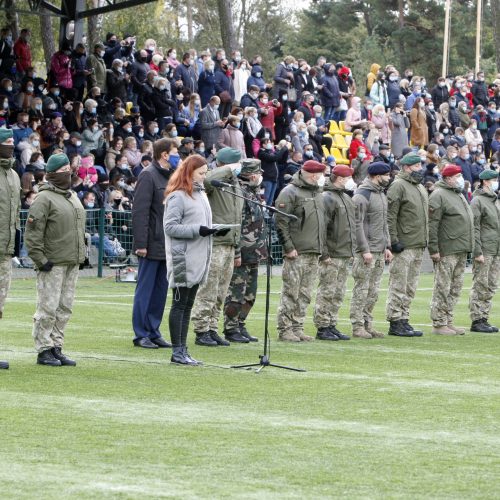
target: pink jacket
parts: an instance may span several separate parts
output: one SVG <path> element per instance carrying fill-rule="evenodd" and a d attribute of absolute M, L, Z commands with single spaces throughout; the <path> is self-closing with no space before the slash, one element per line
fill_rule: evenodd
<path fill-rule="evenodd" d="M 59 86 L 68 89 L 73 87 L 72 77 L 70 67 L 70 59 L 63 51 L 58 51 L 52 56 L 51 65 L 51 69 L 53 72 L 57 82 Z"/>

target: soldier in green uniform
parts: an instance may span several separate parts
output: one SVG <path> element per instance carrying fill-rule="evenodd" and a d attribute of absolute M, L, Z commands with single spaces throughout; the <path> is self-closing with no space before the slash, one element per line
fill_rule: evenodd
<path fill-rule="evenodd" d="M 2 317 L 5 303 L 10 286 L 12 270 L 12 258 L 14 254 L 16 230 L 19 228 L 20 190 L 20 182 L 19 177 L 13 169 L 16 160 L 13 158 L 14 148 L 14 144 L 13 133 L 11 129 L 2 128 L 0 130 L 0 320 Z M 9 364 L 5 361 L 0 361 L 0 369 L 9 369 Z"/>
<path fill-rule="evenodd" d="M 389 269 L 389 281 L 386 308 L 387 319 L 390 323 L 389 335 L 408 337 L 422 336 L 422 332 L 414 329 L 409 322 L 409 309 L 417 288 L 423 254 L 428 242 L 428 194 L 421 183 L 424 177 L 420 156 L 410 152 L 402 158 L 400 162 L 402 169 L 390 186 L 387 193 L 388 205 L 388 224 L 391 243 L 391 249 L 394 256 Z"/>
<path fill-rule="evenodd" d="M 355 206 L 348 192 L 353 190 L 357 187 L 352 178 L 354 170 L 346 165 L 338 165 L 333 168 L 330 180 L 325 184 L 323 195 L 325 211 L 327 257 L 319 262 L 319 278 L 314 315 L 314 323 L 317 329 L 316 338 L 320 340 L 349 340 L 350 337 L 340 332 L 336 327 L 339 310 L 342 304 L 346 291 L 346 284 L 349 273 L 349 266 L 356 251 L 356 231 Z"/>
<path fill-rule="evenodd" d="M 390 240 L 387 222 L 387 198 L 384 191 L 390 180 L 390 166 L 383 162 L 372 162 L 368 168 L 368 176 L 358 188 L 353 198 L 356 209 L 356 220 L 357 252 L 355 256 L 352 271 L 354 282 L 350 311 L 350 317 L 354 337 L 367 339 L 384 337 L 383 333 L 377 331 L 373 325 L 373 310 L 378 298 L 380 282 L 386 261 L 392 260 L 392 254 L 390 250 Z"/>
<path fill-rule="evenodd" d="M 227 337 L 238 333 L 249 341 L 258 341 L 257 337 L 251 335 L 245 325 L 245 321 L 256 300 L 259 263 L 267 257 L 266 236 L 263 209 L 254 203 L 244 201 L 242 215 L 241 234 L 239 247 L 241 251 L 241 265 L 234 268 L 224 309 L 224 332 Z M 242 195 L 257 202 L 261 201 L 258 194 L 262 180 L 261 160 L 256 159 L 242 160 L 242 168 L 238 178 Z"/>
<path fill-rule="evenodd" d="M 464 180 L 460 165 L 449 164 L 441 171 L 442 179 L 435 184 L 435 188 L 429 198 L 429 252 L 434 264 L 434 284 L 431 305 L 431 317 L 433 325 L 433 333 L 443 335 L 461 335 L 465 334 L 465 329 L 454 325 L 454 317 L 453 312 L 461 293 L 463 283 L 467 254 L 473 251 L 474 239 L 474 223 L 472 211 L 463 194 Z"/>
<path fill-rule="evenodd" d="M 498 172 L 493 170 L 484 170 L 479 176 L 482 185 L 474 191 L 471 206 L 474 217 L 475 240 L 472 287 L 469 304 L 472 323 L 470 330 L 474 332 L 492 333 L 500 331 L 497 327 L 489 324 L 488 320 L 491 309 L 493 298 L 497 288 L 500 275 L 500 210 L 497 202 L 498 180 Z"/>
<path fill-rule="evenodd" d="M 282 273 L 282 287 L 281 298 L 277 318 L 278 339 L 282 341 L 297 342 L 314 340 L 314 338 L 304 333 L 304 322 L 306 311 L 311 299 L 312 290 L 317 274 L 319 256 L 326 253 L 325 242 L 325 233 L 324 205 L 320 187 L 324 186 L 325 180 L 324 175 L 325 165 L 313 160 L 308 160 L 294 176 L 291 181 L 280 193 L 275 204 L 278 209 L 286 213 L 295 215 L 297 219 L 291 219 L 277 213 L 275 217 L 277 232 L 284 251 L 284 263 Z"/>
<path fill-rule="evenodd" d="M 41 186 L 37 197 L 30 208 L 26 225 L 25 240 L 29 257 L 34 261 L 37 277 L 37 307 L 34 317 L 33 336 L 36 349 L 38 353 L 37 364 L 52 366 L 76 366 L 75 362 L 65 356 L 62 352 L 65 328 L 71 316 L 79 268 L 85 258 L 85 211 L 76 194 L 70 190 L 71 182 L 71 169 L 68 157 L 63 153 L 51 155 L 46 166 L 46 175 L 47 183 Z"/>

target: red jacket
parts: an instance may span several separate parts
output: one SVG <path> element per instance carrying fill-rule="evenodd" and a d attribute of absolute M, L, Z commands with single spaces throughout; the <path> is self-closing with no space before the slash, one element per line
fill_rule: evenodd
<path fill-rule="evenodd" d="M 52 56 L 51 63 L 51 69 L 54 73 L 56 81 L 60 87 L 68 89 L 73 87 L 70 65 L 70 58 L 62 51 L 58 51 Z"/>
<path fill-rule="evenodd" d="M 274 142 L 276 138 L 275 133 L 275 127 L 274 122 L 276 117 L 281 115 L 283 110 L 281 103 L 276 108 L 270 101 L 266 104 L 262 103 L 259 99 L 258 104 L 259 108 L 263 109 L 264 108 L 268 110 L 268 115 L 260 114 L 259 118 L 263 126 L 268 129 L 271 130 L 271 134 L 273 142 Z"/>
<path fill-rule="evenodd" d="M 353 139 L 349 147 L 349 160 L 352 160 L 351 161 L 357 157 L 358 152 L 358 148 L 362 147 L 365 151 L 367 156 L 366 157 L 367 160 L 371 160 L 372 156 L 371 152 L 363 142 L 355 139 Z"/>
<path fill-rule="evenodd" d="M 17 57 L 16 62 L 17 72 L 26 72 L 27 68 L 32 66 L 32 58 L 30 45 L 22 39 L 18 38 L 14 44 L 13 49 L 14 53 Z"/>

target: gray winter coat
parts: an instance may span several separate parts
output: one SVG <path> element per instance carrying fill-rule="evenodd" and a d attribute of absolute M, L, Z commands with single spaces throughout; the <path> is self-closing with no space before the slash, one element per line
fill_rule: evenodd
<path fill-rule="evenodd" d="M 203 188 L 195 183 L 192 198 L 184 191 L 175 191 L 166 198 L 163 224 L 165 236 L 165 245 L 167 265 L 167 277 L 170 288 L 185 287 L 190 288 L 205 281 L 208 273 L 211 256 L 212 236 L 203 237 L 199 235 L 200 226 L 212 227 L 212 221 L 211 208 Z"/>
<path fill-rule="evenodd" d="M 207 150 L 211 150 L 213 146 L 218 144 L 220 135 L 222 130 L 220 126 L 216 125 L 216 123 L 220 118 L 219 111 L 212 109 L 210 105 L 207 106 L 201 110 L 199 117 L 200 122 L 201 126 L 201 138 L 203 141 Z"/>
<path fill-rule="evenodd" d="M 408 135 L 407 130 L 410 126 L 410 123 L 408 117 L 399 113 L 392 112 L 390 116 L 392 120 L 391 137 L 391 149 L 393 154 L 397 157 L 401 157 L 403 149 L 408 146 Z"/>

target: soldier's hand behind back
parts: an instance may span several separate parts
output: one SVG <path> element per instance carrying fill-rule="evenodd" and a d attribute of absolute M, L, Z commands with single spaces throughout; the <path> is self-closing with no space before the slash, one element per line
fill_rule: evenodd
<path fill-rule="evenodd" d="M 295 249 L 285 254 L 285 257 L 289 259 L 296 259 L 298 256 L 298 254 L 296 250 Z"/>
<path fill-rule="evenodd" d="M 364 262 L 365 265 L 370 265 L 373 260 L 373 255 L 369 252 L 363 254 L 362 255 Z"/>

